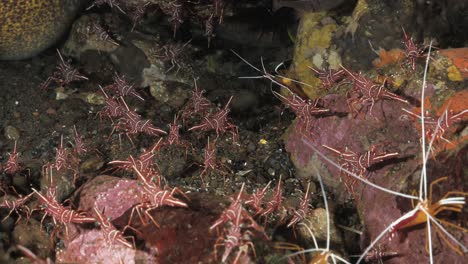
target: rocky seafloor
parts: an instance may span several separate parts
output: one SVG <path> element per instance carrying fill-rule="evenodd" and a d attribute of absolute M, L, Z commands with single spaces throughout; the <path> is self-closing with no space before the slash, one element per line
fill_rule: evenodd
<path fill-rule="evenodd" d="M 467 130 L 468 110 L 466 41 L 460 34 L 460 13 L 467 6 L 449 6 L 450 1 L 429 5 L 422 13 L 419 1 L 397 1 L 391 4 L 363 0 L 333 6 L 299 5 L 286 1 L 133 1 L 118 5 L 97 5 L 81 14 L 68 35 L 59 45 L 29 60 L 1 62 L 0 71 L 0 111 L 1 197 L 0 254 L 4 263 L 319 263 L 321 254 L 309 253 L 291 255 L 301 250 L 318 248 L 354 263 L 374 239 L 400 217 L 419 205 L 418 201 L 379 190 L 348 175 L 345 169 L 376 185 L 414 198 L 419 196 L 422 169 L 427 175 L 426 186 L 443 177 L 448 177 L 434 185 L 428 201 L 434 204 L 449 192 L 458 191 L 450 196 L 465 197 L 467 189 Z M 426 223 L 386 232 L 364 260 L 369 263 L 429 263 L 432 254 L 434 263 L 465 263 L 466 240 L 467 206 L 454 206 L 433 214 L 450 235 L 432 223 L 431 249 L 426 249 Z M 424 91 L 426 100 L 420 101 L 430 39 L 433 44 Z M 421 150 L 422 136 L 431 152 L 426 164 Z M 325 183 L 324 198 L 317 176 Z M 423 105 L 424 121 L 420 118 Z"/>

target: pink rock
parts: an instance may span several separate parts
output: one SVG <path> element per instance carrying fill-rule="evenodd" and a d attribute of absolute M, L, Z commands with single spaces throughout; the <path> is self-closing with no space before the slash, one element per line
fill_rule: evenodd
<path fill-rule="evenodd" d="M 99 210 L 104 211 L 105 216 L 111 219 L 116 219 L 122 215 L 136 204 L 138 204 L 142 200 L 140 186 L 136 180 L 130 180 L 104 175 L 100 175 L 83 185 L 78 192 L 80 196 L 79 209 L 91 213 L 95 204 L 98 206 Z"/>
<path fill-rule="evenodd" d="M 137 263 L 158 263 L 154 257 L 145 252 L 129 248 L 123 245 L 116 243 L 110 245 L 103 234 L 100 229 L 93 229 L 91 230 L 87 230 L 80 234 L 66 245 L 66 249 L 57 251 L 56 256 L 56 262 L 59 263 L 130 263 L 128 264 Z"/>
<path fill-rule="evenodd" d="M 140 231 L 136 236 L 140 240 L 145 240 L 145 245 L 149 252 L 154 252 L 157 263 L 165 264 L 180 263 L 221 263 L 214 255 L 214 245 L 218 237 L 216 230 L 210 230 L 210 226 L 214 223 L 224 209 L 220 203 L 225 199 L 208 194 L 207 193 L 194 193 L 187 193 L 189 208 L 171 207 L 167 206 L 157 209 L 149 211 L 151 215 L 160 226 L 158 229 L 151 223 L 143 225 L 137 216 L 132 219 L 131 226 Z M 114 222 L 115 226 L 123 226 L 127 224 L 130 212 L 128 212 Z M 223 252 L 223 248 L 219 248 L 219 252 Z"/>
<path fill-rule="evenodd" d="M 371 144 L 382 144 L 390 150 L 398 152 L 400 157 L 404 157 L 412 154 L 418 151 L 418 145 L 413 143 L 420 141 L 419 140 L 413 121 L 403 118 L 405 113 L 400 109 L 406 106 L 402 103 L 385 100 L 376 103 L 372 112 L 372 116 L 368 116 L 364 119 L 335 115 L 318 118 L 314 121 L 313 126 L 312 133 L 307 140 L 323 153 L 336 162 L 340 161 L 332 152 L 323 147 L 323 145 L 338 149 L 343 150 L 347 147 L 355 152 L 362 152 L 367 151 Z M 303 135 L 291 129 L 285 141 L 285 147 L 287 151 L 291 153 L 291 158 L 293 162 L 300 171 L 309 166 L 313 158 L 317 156 L 310 148 L 304 147 Z M 336 112 L 343 112 L 347 111 L 347 104 L 345 98 L 337 95 L 329 95 L 325 97 L 325 102 L 333 101 L 332 105 L 338 105 Z M 334 180 L 336 185 L 340 180 L 340 169 L 332 166 L 326 166 L 331 176 L 327 181 Z M 382 178 L 385 173 L 381 175 L 382 171 L 376 171 L 372 176 L 373 179 Z M 304 173 L 310 176 L 310 172 L 305 171 Z"/>
<path fill-rule="evenodd" d="M 374 183 L 389 189 L 411 195 L 412 190 L 418 190 L 421 161 L 420 136 L 413 121 L 401 109 L 410 107 L 398 102 L 385 100 L 375 104 L 373 112 L 374 118 L 358 119 L 345 116 L 332 116 L 317 118 L 312 129 L 314 135 L 308 138 L 307 142 L 333 161 L 338 162 L 338 157 L 321 146 L 326 145 L 339 149 L 349 148 L 356 152 L 367 150 L 370 145 L 377 144 L 383 144 L 390 147 L 399 154 L 399 160 L 378 168 L 370 174 L 370 180 Z M 395 196 L 360 183 L 357 187 L 358 193 L 355 198 L 356 205 L 365 227 L 366 236 L 362 236 L 362 250 L 366 248 L 369 242 L 374 239 L 394 221 L 413 208 L 410 199 Z M 463 164 L 468 164 L 467 145 L 465 141 L 464 146 L 460 146 L 454 151 L 446 152 L 429 161 L 428 172 L 428 183 L 443 176 L 449 176 L 448 180 L 438 187 L 433 200 L 433 204 L 449 190 L 456 190 L 463 191 Z M 401 231 L 397 237 L 390 239 L 390 235 L 386 235 L 376 244 L 384 246 L 386 251 L 399 253 L 399 256 L 385 261 L 385 263 L 429 263 L 429 257 L 425 250 L 426 236 L 426 225 L 423 224 L 417 227 Z M 328 176 L 328 183 L 339 184 L 340 169 L 335 167 L 320 157 L 310 148 L 304 145 L 303 135 L 293 131 L 288 134 L 285 142 L 286 148 L 290 153 L 293 162 L 303 177 L 309 178 L 314 176 L 316 172 L 314 168 L 318 168 L 323 177 Z M 446 243 L 436 234 L 432 225 L 435 263 L 464 263 L 464 258 L 448 247 Z M 468 237 L 463 235 L 461 231 L 456 232 L 448 228 L 462 244 L 467 245 Z M 449 222 L 460 224 L 464 219 L 463 215 L 454 213 Z M 336 104 L 342 108 L 347 103 L 343 98 L 334 98 Z"/>

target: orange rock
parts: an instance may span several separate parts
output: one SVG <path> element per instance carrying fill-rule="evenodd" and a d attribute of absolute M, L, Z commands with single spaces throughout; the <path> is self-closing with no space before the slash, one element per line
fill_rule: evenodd
<path fill-rule="evenodd" d="M 425 97 L 424 103 L 425 105 L 425 109 L 435 112 L 438 117 L 442 116 L 446 110 L 450 110 L 454 112 L 454 113 L 458 113 L 468 109 L 468 90 L 462 90 L 448 97 L 440 107 L 436 109 L 432 105 L 430 97 Z M 421 114 L 421 107 L 414 107 L 411 112 L 417 115 Z"/>
<path fill-rule="evenodd" d="M 426 105 L 423 107 L 433 113 L 435 112 L 435 117 L 439 118 L 443 115 L 446 110 L 451 111 L 455 114 L 460 113 L 468 109 L 468 90 L 463 90 L 458 92 L 457 92 L 447 98 L 441 106 L 437 108 L 432 106 L 430 97 L 426 97 L 424 103 Z M 468 135 L 460 136 L 458 138 L 453 136 L 453 134 L 456 131 L 452 128 L 447 127 L 445 133 L 444 137 L 449 138 L 449 141 L 445 140 L 440 140 L 434 141 L 433 151 L 432 155 L 437 156 L 437 154 L 443 151 L 450 150 L 454 149 L 462 144 L 464 144 L 468 138 Z M 419 118 L 417 118 L 421 113 L 421 107 L 416 107 L 411 111 L 414 115 L 413 117 L 416 123 L 417 128 L 421 133 L 421 122 Z M 463 121 L 468 120 L 468 114 L 466 113 L 459 117 Z M 428 142 L 431 140 L 430 135 L 428 139 L 427 137 Z"/>
<path fill-rule="evenodd" d="M 383 67 L 387 65 L 394 64 L 401 61 L 405 58 L 405 56 L 404 52 L 400 49 L 392 49 L 388 51 L 384 49 L 380 49 L 379 52 L 379 58 L 378 58 L 373 61 L 373 65 L 376 67 Z"/>
<path fill-rule="evenodd" d="M 438 116 L 442 116 L 446 109 L 453 111 L 454 113 L 458 113 L 468 109 L 468 90 L 462 90 L 454 94 L 447 99 L 445 101 L 443 105 L 437 110 L 437 114 Z"/>
<path fill-rule="evenodd" d="M 464 47 L 464 48 L 449 49 L 441 50 L 438 53 L 452 60 L 453 65 L 459 70 L 465 80 L 466 79 L 468 78 L 468 48 Z"/>

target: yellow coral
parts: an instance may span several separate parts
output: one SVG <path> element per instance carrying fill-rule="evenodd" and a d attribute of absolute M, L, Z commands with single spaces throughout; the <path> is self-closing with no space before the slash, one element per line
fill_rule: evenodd
<path fill-rule="evenodd" d="M 0 3 L 0 59 L 23 59 L 34 55 L 54 44 L 63 34 L 68 28 L 79 10 L 89 0 L 2 0 Z"/>
<path fill-rule="evenodd" d="M 463 78 L 459 70 L 453 65 L 447 68 L 447 75 L 449 79 L 449 80 L 454 81 L 463 81 Z"/>
<path fill-rule="evenodd" d="M 353 38 L 356 31 L 359 25 L 359 21 L 363 15 L 367 13 L 369 9 L 369 7 L 366 1 L 364 0 L 358 0 L 356 7 L 354 9 L 348 25 L 345 31 L 347 34 L 351 34 Z"/>
<path fill-rule="evenodd" d="M 311 86 L 302 86 L 302 88 L 309 98 L 317 98 L 322 92 L 317 88 L 321 86 L 321 81 L 313 75 L 308 67 L 313 65 L 313 59 L 314 55 L 326 53 L 326 49 L 330 47 L 333 33 L 337 30 L 337 26 L 335 23 L 331 23 L 324 25 L 320 25 L 319 23 L 327 14 L 323 12 L 316 13 L 310 12 L 303 14 L 299 28 L 295 47 L 293 64 L 295 77 L 302 82 L 306 83 Z"/>
<path fill-rule="evenodd" d="M 439 52 L 441 55 L 450 59 L 452 63 L 456 68 L 456 70 L 454 69 L 447 69 L 447 72 L 455 75 L 452 77 L 459 77 L 456 75 L 460 74 L 461 78 L 467 79 L 468 77 L 468 48 L 464 47 L 466 48 L 460 48 L 441 50 Z"/>
<path fill-rule="evenodd" d="M 405 81 L 405 80 L 402 76 L 398 74 L 399 75 L 395 75 L 393 79 L 392 85 L 396 88 L 400 88 L 401 86 Z"/>

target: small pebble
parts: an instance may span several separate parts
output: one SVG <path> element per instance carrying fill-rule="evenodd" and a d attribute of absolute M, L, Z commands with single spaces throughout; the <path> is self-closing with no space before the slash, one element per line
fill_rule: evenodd
<path fill-rule="evenodd" d="M 20 137 L 20 135 L 19 130 L 12 126 L 7 126 L 4 131 L 4 135 L 7 139 L 11 140 L 18 141 Z"/>
<path fill-rule="evenodd" d="M 254 152 L 256 149 L 256 145 L 252 142 L 250 142 L 247 146 L 247 150 L 250 152 Z"/>
<path fill-rule="evenodd" d="M 65 89 L 62 87 L 60 87 L 56 89 L 56 100 L 63 100 L 67 98 L 68 98 L 68 94 L 66 92 L 65 94 Z"/>
<path fill-rule="evenodd" d="M 55 115 L 56 114 L 56 110 L 52 108 L 48 108 L 46 111 L 47 114 L 51 115 Z"/>
<path fill-rule="evenodd" d="M 270 176 L 274 176 L 275 174 L 275 170 L 272 168 L 268 168 L 268 170 L 267 171 Z"/>
<path fill-rule="evenodd" d="M 84 93 L 80 95 L 84 101 L 90 104 L 97 105 L 101 105 L 105 104 L 105 98 L 103 95 L 96 93 Z"/>

